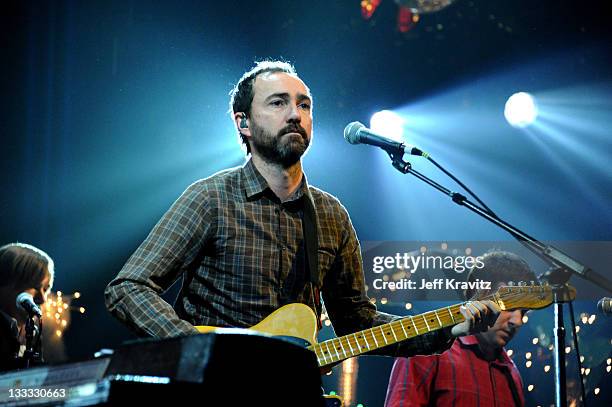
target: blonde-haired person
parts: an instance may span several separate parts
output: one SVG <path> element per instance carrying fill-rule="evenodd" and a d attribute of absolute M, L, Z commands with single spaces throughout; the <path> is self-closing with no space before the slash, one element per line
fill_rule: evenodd
<path fill-rule="evenodd" d="M 28 318 L 27 312 L 17 305 L 16 300 L 20 293 L 26 293 L 32 296 L 36 304 L 41 305 L 45 303 L 49 291 L 52 286 L 54 274 L 54 262 L 47 253 L 31 245 L 20 243 L 12 243 L 0 247 L 0 371 L 13 369 L 21 367 L 20 359 L 23 355 L 26 345 L 26 322 Z"/>

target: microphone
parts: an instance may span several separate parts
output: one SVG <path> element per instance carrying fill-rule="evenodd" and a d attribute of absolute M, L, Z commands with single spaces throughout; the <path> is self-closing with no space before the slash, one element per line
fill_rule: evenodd
<path fill-rule="evenodd" d="M 428 157 L 428 154 L 413 146 L 408 146 L 403 143 L 395 141 L 376 133 L 361 123 L 356 121 L 348 124 L 344 130 L 344 138 L 351 144 L 366 144 L 379 147 L 391 154 L 398 153 Z"/>
<path fill-rule="evenodd" d="M 22 309 L 27 312 L 30 317 L 37 316 L 42 318 L 42 313 L 40 309 L 36 303 L 35 303 L 32 295 L 26 292 L 23 292 L 16 297 L 16 303 L 17 307 Z"/>
<path fill-rule="evenodd" d="M 598 310 L 605 315 L 612 315 L 612 298 L 608 297 L 605 297 L 598 301 L 597 306 Z"/>

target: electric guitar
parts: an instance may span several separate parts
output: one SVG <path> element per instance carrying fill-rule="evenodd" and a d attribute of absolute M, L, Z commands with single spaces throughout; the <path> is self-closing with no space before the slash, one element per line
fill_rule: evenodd
<path fill-rule="evenodd" d="M 258 332 L 290 339 L 315 352 L 319 365 L 323 371 L 344 360 L 353 357 L 427 333 L 463 322 L 464 318 L 459 310 L 462 303 L 413 316 L 409 316 L 381 325 L 340 337 L 317 343 L 317 323 L 315 314 L 309 306 L 299 303 L 291 303 L 278 309 L 250 329 Z M 502 286 L 495 293 L 481 299 L 494 301 L 502 311 L 518 309 L 541 309 L 551 304 L 553 300 L 553 288 L 548 285 L 521 285 L 519 286 Z M 565 301 L 574 300 L 576 289 L 568 285 Z M 219 329 L 211 326 L 196 326 L 199 332 L 206 333 Z"/>

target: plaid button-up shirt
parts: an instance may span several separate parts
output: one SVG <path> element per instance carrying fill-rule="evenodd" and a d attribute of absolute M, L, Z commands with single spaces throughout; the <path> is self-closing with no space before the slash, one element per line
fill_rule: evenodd
<path fill-rule="evenodd" d="M 391 374 L 385 403 L 385 407 L 453 406 L 458 407 L 487 406 L 506 407 L 520 407 L 525 405 L 523 386 L 519 371 L 504 349 L 500 351 L 499 360 L 487 361 L 480 350 L 476 336 L 465 336 L 457 339 L 449 350 L 440 355 L 430 356 L 420 356 L 396 359 Z"/>
<path fill-rule="evenodd" d="M 319 273 L 324 304 L 337 334 L 343 335 L 388 322 L 395 317 L 377 311 L 365 294 L 360 246 L 346 210 L 334 196 L 308 185 L 305 179 L 292 199 L 281 203 L 250 159 L 243 167 L 223 171 L 191 185 L 164 215 L 105 291 L 107 308 L 118 318 L 141 335 L 165 337 L 197 333 L 193 325 L 206 325 L 226 327 L 250 327 L 281 306 L 291 302 L 300 302 L 313 306 L 312 285 L 306 282 L 302 199 L 311 197 L 316 210 L 317 222 Z M 441 351 L 451 345 L 445 333 L 433 333 L 410 341 L 402 346 L 401 354 L 427 353 Z M 174 309 L 159 295 L 183 275 L 184 281 Z M 397 346 L 382 353 L 398 355 Z"/>

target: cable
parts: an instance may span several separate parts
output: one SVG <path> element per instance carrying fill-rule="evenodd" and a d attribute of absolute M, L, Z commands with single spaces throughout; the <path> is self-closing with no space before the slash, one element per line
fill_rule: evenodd
<path fill-rule="evenodd" d="M 456 177 L 444 168 L 434 160 L 431 156 L 427 156 L 427 159 L 431 162 L 444 173 L 452 179 L 466 191 L 470 195 L 477 201 L 481 204 L 484 210 L 492 216 L 498 219 L 500 218 L 474 193 L 463 183 Z"/>

